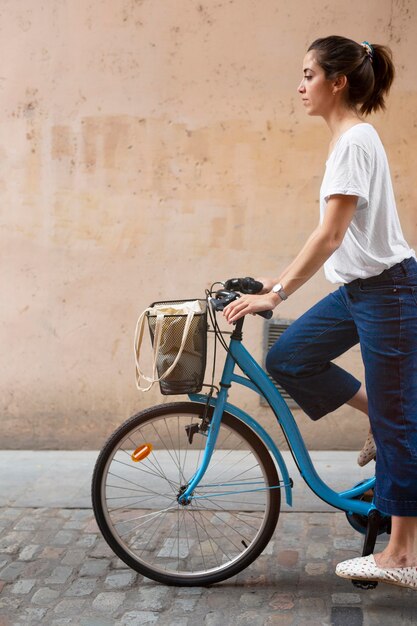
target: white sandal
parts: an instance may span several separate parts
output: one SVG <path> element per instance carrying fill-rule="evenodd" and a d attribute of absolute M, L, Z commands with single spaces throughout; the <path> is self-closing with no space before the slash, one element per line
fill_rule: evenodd
<path fill-rule="evenodd" d="M 358 465 L 362 467 L 364 466 L 376 457 L 376 447 L 373 435 L 370 429 L 364 445 L 358 456 L 357 461 Z"/>
<path fill-rule="evenodd" d="M 338 564 L 335 573 L 342 578 L 377 581 L 409 588 L 417 590 L 417 567 L 391 568 L 384 569 L 377 566 L 373 554 L 365 557 L 360 557 L 344 561 Z"/>

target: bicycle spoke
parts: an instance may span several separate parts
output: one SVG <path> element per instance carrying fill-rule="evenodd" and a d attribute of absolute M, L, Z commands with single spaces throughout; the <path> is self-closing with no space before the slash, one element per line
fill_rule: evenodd
<path fill-rule="evenodd" d="M 133 521 L 137 519 L 144 519 L 143 523 L 138 524 L 132 529 L 125 532 L 131 532 L 142 526 L 150 521 L 152 521 L 159 516 L 164 514 L 168 511 L 176 508 L 176 506 L 172 507 L 169 507 L 160 511 L 154 511 L 154 512 L 126 520 L 116 523 L 119 525 L 123 523 L 127 523 Z M 120 535 L 123 536 L 123 533 Z"/>
<path fill-rule="evenodd" d="M 121 461 L 118 459 L 114 459 L 114 462 L 124 466 L 125 467 L 129 468 L 129 470 L 137 471 L 140 472 L 156 477 L 161 477 L 158 473 L 144 469 L 144 465 L 138 466 L 132 464 L 128 464 L 123 461 Z M 165 478 L 165 480 L 169 481 Z"/>
<path fill-rule="evenodd" d="M 252 467 L 248 468 L 244 471 L 239 474 L 235 474 L 235 476 L 230 480 L 233 480 L 238 477 L 242 476 L 246 474 L 253 469 L 259 466 L 256 464 Z M 227 471 L 226 467 L 221 473 L 216 476 L 216 481 L 218 481 L 220 476 L 224 475 Z M 251 453 L 249 452 L 244 458 L 239 460 L 239 463 L 243 463 L 245 459 L 249 457 Z"/>
<path fill-rule="evenodd" d="M 230 539 L 230 538 L 225 535 L 222 531 L 219 531 L 218 527 L 211 522 L 208 518 L 202 515 L 202 511 L 200 511 L 201 514 L 206 521 L 206 523 L 211 525 L 218 532 L 219 532 L 222 537 L 227 539 L 227 541 L 233 545 L 239 550 L 241 549 L 240 546 L 236 546 Z M 231 559 L 230 555 L 227 555 L 224 551 L 222 546 L 220 543 L 216 543 L 216 544 L 220 549 L 226 558 Z M 211 540 L 215 541 L 215 539 L 211 534 L 210 536 Z M 208 535 L 207 529 L 206 531 L 207 535 Z"/>
<path fill-rule="evenodd" d="M 109 471 L 108 475 L 119 479 L 123 481 L 134 485 L 137 487 L 138 485 L 132 481 L 126 478 L 110 472 Z M 152 493 L 154 495 L 159 495 L 161 494 L 149 488 L 145 487 L 142 485 L 140 485 L 141 489 L 148 493 Z"/>

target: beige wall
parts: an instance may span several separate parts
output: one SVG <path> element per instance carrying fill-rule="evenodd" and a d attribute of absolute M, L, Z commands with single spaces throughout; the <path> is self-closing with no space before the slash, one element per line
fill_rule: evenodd
<path fill-rule="evenodd" d="M 162 400 L 157 391 L 141 396 L 134 386 L 132 343 L 136 316 L 147 304 L 160 298 L 199 297 L 211 282 L 233 275 L 277 273 L 296 252 L 318 220 L 318 193 L 329 133 L 322 121 L 305 117 L 296 92 L 307 44 L 320 35 L 336 34 L 392 45 L 398 74 L 386 115 L 373 118 L 389 154 L 403 228 L 410 243 L 417 245 L 416 197 L 417 135 L 417 2 L 395 0 L 309 1 L 253 0 L 2 0 L 0 18 L 2 48 L 0 75 L 2 121 L 0 126 L 1 254 L 1 446 L 13 448 L 98 448 L 112 429 L 133 412 Z M 298 419 L 311 447 L 356 447 L 366 429 L 364 420 L 353 410 L 342 409 L 316 424 L 299 414 Z M 320 275 L 283 305 L 277 314 L 291 320 L 331 289 Z M 261 358 L 262 321 L 251 317 L 246 326 L 249 347 Z M 273 427 L 272 417 L 248 391 L 233 397 Z M 355 348 L 342 362 L 362 376 L 359 352 Z"/>

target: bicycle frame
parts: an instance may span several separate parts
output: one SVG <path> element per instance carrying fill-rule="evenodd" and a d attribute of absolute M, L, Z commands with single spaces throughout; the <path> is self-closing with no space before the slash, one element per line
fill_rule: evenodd
<path fill-rule="evenodd" d="M 337 492 L 330 488 L 317 474 L 293 415 L 279 392 L 270 380 L 267 375 L 242 344 L 240 331 L 244 320 L 232 335 L 221 379 L 220 390 L 216 398 L 211 398 L 203 394 L 189 394 L 190 400 L 204 404 L 208 402 L 215 408 L 210 425 L 204 455 L 200 466 L 190 481 L 182 497 L 185 500 L 193 498 L 193 492 L 201 480 L 209 464 L 216 442 L 223 412 L 227 411 L 249 426 L 263 441 L 275 460 L 281 472 L 283 483 L 279 488 L 284 488 L 288 505 L 292 507 L 292 483 L 283 457 L 272 439 L 259 423 L 239 408 L 227 402 L 228 390 L 233 383 L 240 384 L 264 396 L 274 413 L 288 443 L 290 450 L 301 475 L 309 487 L 317 496 L 330 505 L 338 509 L 367 516 L 375 506 L 371 503 L 354 499 L 375 486 L 375 476 L 352 488 L 342 492 Z M 244 377 L 234 373 L 236 363 L 245 375 Z"/>

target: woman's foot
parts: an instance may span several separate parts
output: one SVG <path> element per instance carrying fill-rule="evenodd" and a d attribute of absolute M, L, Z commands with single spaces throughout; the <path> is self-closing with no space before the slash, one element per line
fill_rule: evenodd
<path fill-rule="evenodd" d="M 368 556 L 352 559 L 339 563 L 336 568 L 336 574 L 341 577 L 356 580 L 362 580 L 382 582 L 409 588 L 417 590 L 417 568 L 412 566 L 404 567 L 380 567 L 372 554 Z M 376 555 L 377 557 L 382 555 Z"/>
<path fill-rule="evenodd" d="M 357 461 L 358 465 L 362 467 L 364 466 L 376 457 L 376 447 L 373 435 L 370 429 L 367 438 L 363 447 L 358 456 Z"/>

